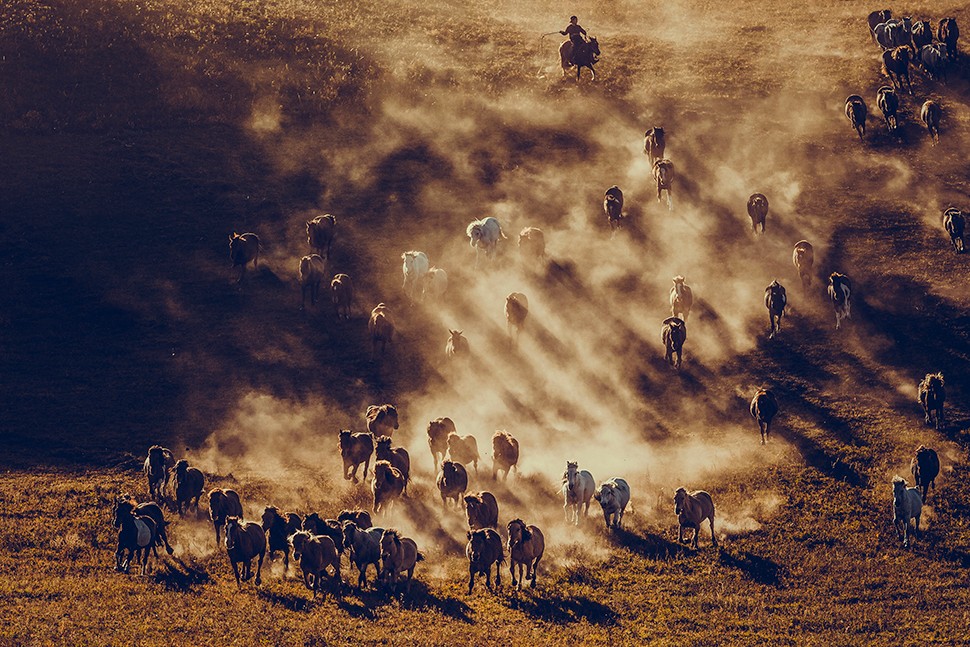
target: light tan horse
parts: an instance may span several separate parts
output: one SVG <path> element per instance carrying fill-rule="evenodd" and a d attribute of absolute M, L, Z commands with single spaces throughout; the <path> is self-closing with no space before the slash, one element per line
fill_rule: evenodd
<path fill-rule="evenodd" d="M 678 515 L 679 525 L 678 542 L 684 542 L 684 528 L 692 528 L 694 532 L 692 545 L 694 549 L 698 549 L 699 527 L 704 520 L 709 520 L 712 537 L 712 546 L 717 547 L 717 540 L 714 530 L 714 521 L 715 509 L 711 495 L 705 491 L 694 491 L 689 493 L 682 487 L 675 492 L 675 510 Z"/>
<path fill-rule="evenodd" d="M 523 566 L 525 570 L 524 578 L 530 580 L 530 588 L 535 587 L 538 564 L 544 553 L 544 537 L 540 529 L 534 525 L 527 525 L 520 519 L 515 519 L 507 524 L 508 545 L 510 556 L 510 572 L 512 585 L 521 590 L 523 577 Z M 518 580 L 516 579 L 515 566 L 518 566 Z"/>

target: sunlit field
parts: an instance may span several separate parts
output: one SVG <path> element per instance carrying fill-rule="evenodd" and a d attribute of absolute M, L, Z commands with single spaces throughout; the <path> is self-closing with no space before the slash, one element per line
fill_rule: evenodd
<path fill-rule="evenodd" d="M 886 645 L 962 643 L 969 621 L 970 495 L 968 468 L 970 321 L 969 255 L 955 253 L 941 220 L 948 206 L 970 212 L 970 50 L 962 37 L 945 82 L 911 68 L 913 94 L 900 89 L 899 131 L 890 133 L 876 104 L 876 90 L 890 83 L 865 18 L 876 7 L 856 2 L 633 2 L 561 4 L 542 1 L 475 3 L 123 0 L 6 0 L 0 7 L 0 281 L 5 293 L 0 319 L 0 644 L 658 644 Z M 324 517 L 374 505 L 371 483 L 343 479 L 338 431 L 365 431 L 368 404 L 394 403 L 401 421 L 392 442 L 410 452 L 409 493 L 373 522 L 414 539 L 423 556 L 406 595 L 373 581 L 362 590 L 345 554 L 340 590 L 308 591 L 296 562 L 265 558 L 261 583 L 236 584 L 223 543 L 217 543 L 206 500 L 183 516 L 166 508 L 173 554 L 150 558 L 148 574 L 115 572 L 115 502 L 122 493 L 150 500 L 142 465 L 151 445 L 162 445 L 204 472 L 206 486 L 236 489 L 247 520 L 259 521 L 265 507 Z M 465 510 L 442 506 L 426 429 L 439 416 L 477 440 L 481 461 L 468 467 L 468 492 L 491 491 L 499 502 L 499 535 L 516 517 L 541 527 L 546 542 L 534 589 L 511 587 L 506 554 L 501 585 L 489 591 L 480 577 L 469 596 Z M 608 529 L 596 500 L 578 526 L 565 521 L 560 479 L 569 460 L 601 482 L 622 476 L 633 493 L 620 529 Z M 942 465 L 912 545 L 904 549 L 893 527 L 892 476 L 913 480 L 909 463 L 920 444 L 935 449 Z M 305 221 L 329 212 L 338 223 L 318 301 L 301 306 L 300 259 L 309 253 Z M 661 332 L 674 276 L 684 276 L 694 295 L 681 368 L 665 363 Z M 704 522 L 697 550 L 679 540 L 673 493 L 681 486 L 713 495 L 717 548 Z M 562 72 L 557 50 L 571 12 L 600 44 L 596 75 Z M 449 277 L 444 296 L 409 299 L 403 287 L 402 252 L 420 250 Z M 674 174 L 670 204 L 659 199 L 643 133 L 662 125 Z M 949 15 L 970 32 L 970 11 L 960 2 L 917 2 L 891 7 L 894 15 L 937 23 Z M 936 371 L 946 376 L 945 425 L 925 426 L 916 384 Z M 492 434 L 507 429 L 521 445 L 518 465 L 508 478 L 493 478 Z M 505 234 L 490 259 L 469 246 L 468 223 L 497 217 Z M 764 446 L 748 405 L 760 387 L 772 390 L 780 408 Z M 852 312 L 839 331 L 827 288 L 832 271 L 852 278 Z M 259 235 L 259 266 L 232 267 L 227 239 L 245 231 Z M 367 318 L 384 302 L 397 329 L 386 352 L 374 352 Z M 770 339 L 764 289 L 775 279 L 788 290 L 781 331 Z M 349 319 L 337 317 L 328 286 L 338 272 L 352 276 L 355 295 Z M 516 340 L 507 330 L 506 295 L 526 294 L 529 314 Z M 603 208 L 604 191 L 615 184 L 625 194 L 621 227 L 613 235 Z M 800 239 L 815 247 L 811 285 L 802 287 L 791 252 Z M 745 203 L 756 192 L 770 200 L 765 233 L 753 233 Z M 843 111 L 852 93 L 868 104 L 867 130 L 861 141 Z M 519 253 L 519 231 L 542 228 L 546 255 L 537 261 Z M 942 107 L 941 138 L 934 144 L 919 117 L 926 99 Z M 447 358 L 449 330 L 462 330 L 471 356 Z"/>

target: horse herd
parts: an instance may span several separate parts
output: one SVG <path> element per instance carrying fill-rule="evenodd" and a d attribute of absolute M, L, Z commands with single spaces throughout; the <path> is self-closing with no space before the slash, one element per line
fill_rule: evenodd
<path fill-rule="evenodd" d="M 358 574 L 357 587 L 366 586 L 368 566 L 374 565 L 378 580 L 394 591 L 402 578 L 408 589 L 418 562 L 425 560 L 415 541 L 392 528 L 374 527 L 368 510 L 346 510 L 330 520 L 312 512 L 301 517 L 267 505 L 260 523 L 243 520 L 243 504 L 235 490 L 214 488 L 207 495 L 217 543 L 223 540 L 238 585 L 254 576 L 259 585 L 264 554 L 282 552 L 286 576 L 291 550 L 303 573 L 304 584 L 316 594 L 327 579 L 338 596 L 341 588 L 341 557 L 345 552 Z M 483 575 L 490 589 L 493 565 L 497 586 L 501 585 L 500 567 L 509 552 L 511 584 L 520 588 L 526 579 L 534 586 L 545 546 L 543 530 L 518 518 L 507 522 L 505 543 L 498 531 L 499 505 L 491 491 L 469 492 L 469 466 L 478 474 L 480 456 L 475 436 L 460 435 L 449 417 L 430 421 L 427 431 L 440 497 L 444 508 L 464 506 L 467 522 L 468 592 L 472 592 L 476 575 Z M 203 473 L 161 446 L 151 447 L 144 466 L 151 501 L 139 504 L 127 494 L 117 499 L 114 525 L 119 528 L 116 568 L 127 572 L 132 561 L 141 561 L 143 574 L 159 545 L 171 553 L 162 506 L 167 503 L 179 514 L 198 505 L 205 485 Z M 928 21 L 893 20 L 888 10 L 869 15 L 870 34 L 883 50 L 883 69 L 893 85 L 879 87 L 876 100 L 891 133 L 898 133 L 899 91 L 906 85 L 912 95 L 908 65 L 916 62 L 934 79 L 945 79 L 946 68 L 957 56 L 958 27 L 954 18 L 941 19 L 935 44 Z M 374 462 L 371 486 L 374 514 L 381 514 L 406 497 L 412 467 L 407 449 L 393 446 L 393 433 L 399 426 L 396 407 L 388 404 L 367 408 L 367 432 L 339 431 L 338 439 L 344 478 L 357 483 L 360 465 L 366 483 L 372 457 Z M 592 499 L 599 502 L 607 529 L 620 529 L 632 495 L 627 480 L 616 476 L 597 485 L 590 472 L 569 460 L 561 480 L 564 517 L 574 525 L 587 516 Z M 910 463 L 916 487 L 908 487 L 901 477 L 893 479 L 893 524 L 907 547 L 911 519 L 918 534 L 922 506 L 941 468 L 936 451 L 921 445 Z M 301 309 L 317 303 L 338 228 L 335 216 L 326 213 L 305 222 L 309 254 L 300 258 Z M 432 265 L 426 252 L 412 250 L 402 253 L 403 293 L 409 302 L 441 299 L 449 286 L 447 271 Z M 661 323 L 666 362 L 680 368 L 694 293 L 679 274 L 669 292 L 671 315 Z M 709 492 L 677 489 L 674 500 L 681 542 L 686 530 L 692 530 L 695 550 L 702 523 L 708 522 L 715 547 L 714 502 Z M 665 128 L 656 126 L 645 132 L 643 150 L 651 166 L 659 203 L 665 191 L 668 210 L 672 209 L 673 162 L 665 156 Z M 509 238 L 496 217 L 470 222 L 465 231 L 478 262 L 494 259 L 500 242 Z M 368 324 L 373 357 L 383 357 L 396 332 L 389 305 L 380 302 L 370 313 Z M 256 270 L 262 245 L 256 233 L 230 235 L 230 259 L 242 282 L 250 262 Z M 943 426 L 943 374 L 930 374 L 918 386 L 926 423 Z M 516 469 L 520 447 L 508 431 L 496 431 L 492 438 L 492 479 Z M 757 390 L 748 407 L 765 444 L 780 406 L 771 390 Z M 826 291 L 835 311 L 837 330 L 851 315 L 851 281 L 845 274 L 831 272 Z M 769 339 L 779 333 L 788 303 L 785 287 L 775 280 L 765 288 L 764 304 L 769 313 Z M 529 315 L 527 295 L 514 291 L 506 297 L 505 313 L 510 343 L 515 345 Z M 330 281 L 330 297 L 339 317 L 349 318 L 355 298 L 351 276 L 337 272 Z M 526 263 L 538 263 L 545 257 L 545 235 L 538 227 L 525 227 L 518 235 L 518 250 Z M 794 245 L 792 260 L 805 291 L 813 285 L 814 247 L 803 239 Z M 603 209 L 613 236 L 625 219 L 623 191 L 614 184 L 604 194 Z M 769 208 L 768 197 L 754 192 L 746 204 L 753 232 L 764 234 Z M 963 252 L 964 216 L 958 209 L 948 208 L 943 221 L 956 252 Z M 860 95 L 848 97 L 844 112 L 862 140 L 868 109 Z M 471 346 L 461 330 L 450 330 L 444 353 L 449 360 L 469 356 Z M 929 99 L 919 113 L 933 140 L 939 140 L 940 105 Z"/>
<path fill-rule="evenodd" d="M 305 586 L 316 594 L 327 580 L 336 596 L 341 591 L 341 557 L 346 551 L 350 564 L 358 570 L 357 587 L 366 587 L 368 566 L 374 564 L 377 582 L 396 592 L 402 579 L 408 592 L 417 562 L 425 560 L 415 541 L 392 528 L 374 527 L 369 510 L 345 510 L 331 520 L 316 514 L 283 513 L 273 505 L 265 507 L 260 523 L 245 520 L 241 498 L 233 489 L 213 488 L 208 493 L 208 505 L 217 545 L 222 540 L 238 586 L 254 577 L 257 586 L 262 582 L 261 569 L 266 554 L 282 553 L 285 578 L 291 551 L 302 572 Z M 440 417 L 428 423 L 427 437 L 437 477 L 435 481 L 445 510 L 463 505 L 468 526 L 466 552 L 469 565 L 468 591 L 471 595 L 476 575 L 483 575 L 489 589 L 494 565 L 496 585 L 501 586 L 500 566 L 505 562 L 507 546 L 511 584 L 520 589 L 526 580 L 534 587 L 546 542 L 541 528 L 517 518 L 507 522 L 505 544 L 499 534 L 499 502 L 491 491 L 470 492 L 468 470 L 473 467 L 477 478 L 480 456 L 475 436 L 458 434 L 453 421 Z M 152 445 L 143 466 L 150 501 L 140 504 L 131 496 L 123 493 L 116 501 L 114 525 L 119 529 L 115 569 L 128 573 L 131 562 L 141 562 L 143 575 L 147 572 L 149 558 L 161 545 L 172 555 L 163 506 L 180 515 L 198 506 L 206 485 L 203 473 L 185 460 L 176 460 L 170 449 Z M 410 456 L 404 447 L 392 447 L 391 433 L 399 427 L 397 409 L 391 404 L 367 407 L 367 432 L 340 431 L 338 445 L 344 465 L 343 478 L 358 483 L 357 470 L 362 463 L 365 482 L 371 455 L 376 457 L 371 485 L 374 514 L 386 514 L 391 505 L 405 498 L 410 475 Z M 599 503 L 607 529 L 620 529 L 632 495 L 627 480 L 615 476 L 597 486 L 590 472 L 569 460 L 562 475 L 561 490 L 565 520 L 576 525 L 587 516 L 592 499 Z M 714 503 L 709 493 L 679 488 L 674 501 L 682 542 L 685 528 L 694 530 L 693 547 L 697 549 L 700 524 L 709 521 L 714 546 Z M 492 438 L 492 480 L 515 470 L 519 457 L 519 442 L 507 431 L 497 431 Z"/>
<path fill-rule="evenodd" d="M 936 33 L 938 42 L 934 42 L 934 34 L 930 22 L 924 20 L 913 23 L 910 17 L 894 19 L 890 10 L 873 11 L 868 17 L 870 36 L 882 50 L 882 70 L 893 86 L 882 86 L 877 90 L 876 103 L 883 115 L 889 132 L 894 135 L 899 135 L 897 115 L 901 102 L 896 92 L 906 87 L 909 94 L 913 95 L 912 85 L 909 72 L 911 64 L 922 68 L 928 77 L 934 80 L 946 81 L 947 69 L 957 60 L 958 50 L 959 28 L 955 18 L 947 17 L 939 21 Z M 868 109 L 861 95 L 851 95 L 846 99 L 845 114 L 862 141 L 865 134 Z M 923 103 L 919 113 L 920 118 L 934 143 L 939 141 L 940 123 L 942 116 L 942 107 L 930 98 Z"/>

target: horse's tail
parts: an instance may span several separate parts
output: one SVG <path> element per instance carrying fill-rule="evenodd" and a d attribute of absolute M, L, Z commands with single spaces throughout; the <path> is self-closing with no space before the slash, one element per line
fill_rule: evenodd
<path fill-rule="evenodd" d="M 425 557 L 423 553 L 419 552 L 418 551 L 416 558 L 416 562 L 418 562 L 425 561 Z"/>

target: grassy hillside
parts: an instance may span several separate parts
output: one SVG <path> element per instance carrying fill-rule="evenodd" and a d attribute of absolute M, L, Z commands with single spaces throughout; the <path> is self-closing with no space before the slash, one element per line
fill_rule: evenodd
<path fill-rule="evenodd" d="M 567 16 L 551 2 L 410 5 L 402 2 L 13 2 L 0 5 L 0 241 L 6 298 L 0 312 L 0 597 L 0 644 L 157 644 L 532 643 L 647 644 L 952 644 L 964 639 L 970 542 L 966 449 L 970 300 L 966 292 L 967 256 L 953 254 L 939 220 L 947 205 L 967 209 L 970 66 L 964 45 L 945 85 L 914 71 L 914 96 L 902 95 L 902 137 L 888 135 L 873 99 L 885 79 L 859 3 L 820 2 L 810 10 L 777 3 L 582 3 L 571 9 L 604 49 L 595 80 L 560 79 L 556 50 Z M 408 599 L 346 586 L 341 599 L 312 597 L 279 560 L 265 564 L 263 587 L 238 589 L 203 509 L 171 524 L 175 555 L 156 562 L 147 577 L 114 573 L 113 500 L 123 491 L 146 497 L 140 465 L 150 444 L 164 444 L 203 469 L 211 486 L 236 488 L 251 519 L 267 505 L 329 515 L 370 501 L 369 490 L 339 478 L 338 428 L 362 429 L 367 404 L 397 403 L 402 424 L 394 439 L 412 453 L 412 494 L 381 522 L 413 536 L 426 556 Z M 547 549 L 536 590 L 511 591 L 467 593 L 463 516 L 440 507 L 424 432 L 428 419 L 447 415 L 482 448 L 483 461 L 470 486 L 498 496 L 501 526 L 518 515 L 545 530 Z M 354 317 L 341 322 L 326 303 L 300 310 L 297 266 L 306 249 L 304 221 L 322 211 L 337 215 L 338 231 L 328 272 L 350 273 L 359 291 Z M 566 460 L 577 460 L 599 480 L 623 475 L 633 488 L 633 508 L 620 531 L 606 532 L 597 508 L 579 529 L 563 523 L 558 484 Z M 901 548 L 891 528 L 891 477 L 909 474 L 909 460 L 920 443 L 937 449 L 944 466 L 922 520 L 925 531 L 910 551 Z M 659 337 L 672 276 L 684 274 L 696 297 L 682 371 L 664 365 Z M 672 492 L 680 485 L 712 492 L 721 548 L 702 530 L 699 552 L 678 544 Z M 450 276 L 445 301 L 410 306 L 401 289 L 400 254 L 421 249 Z M 671 211 L 660 203 L 641 147 L 644 129 L 663 124 L 677 175 Z M 940 432 L 922 425 L 915 384 L 930 371 L 946 374 L 948 422 Z M 469 220 L 498 216 L 508 237 L 494 262 L 476 261 L 463 232 Z M 495 428 L 512 431 L 523 445 L 519 472 L 506 483 L 492 481 L 489 439 Z M 372 360 L 365 318 L 378 301 L 390 305 L 400 334 L 386 359 Z M 263 246 L 260 266 L 237 285 L 225 247 L 233 232 L 258 232 Z M 751 396 L 763 384 L 776 392 L 782 411 L 765 448 L 746 409 Z M 853 318 L 837 333 L 823 286 L 836 269 L 853 278 Z M 762 290 L 774 278 L 787 286 L 791 309 L 778 338 L 768 340 Z M 507 343 L 502 305 L 512 290 L 529 295 L 530 320 L 517 349 Z M 519 261 L 514 239 L 525 225 L 546 231 L 548 257 L 537 269 Z M 970 14 L 956 2 L 893 6 L 895 14 L 970 24 Z M 805 237 L 816 246 L 816 284 L 802 291 L 790 261 L 792 244 Z M 604 190 L 615 183 L 626 193 L 626 227 L 611 239 L 601 205 Z M 870 104 L 869 131 L 861 143 L 842 114 L 844 98 L 857 92 Z M 944 106 L 943 135 L 934 147 L 918 120 L 919 105 L 930 97 Z M 467 365 L 447 364 L 443 351 L 449 328 L 463 328 L 475 355 Z M 752 235 L 743 205 L 754 191 L 770 197 L 767 234 Z"/>

